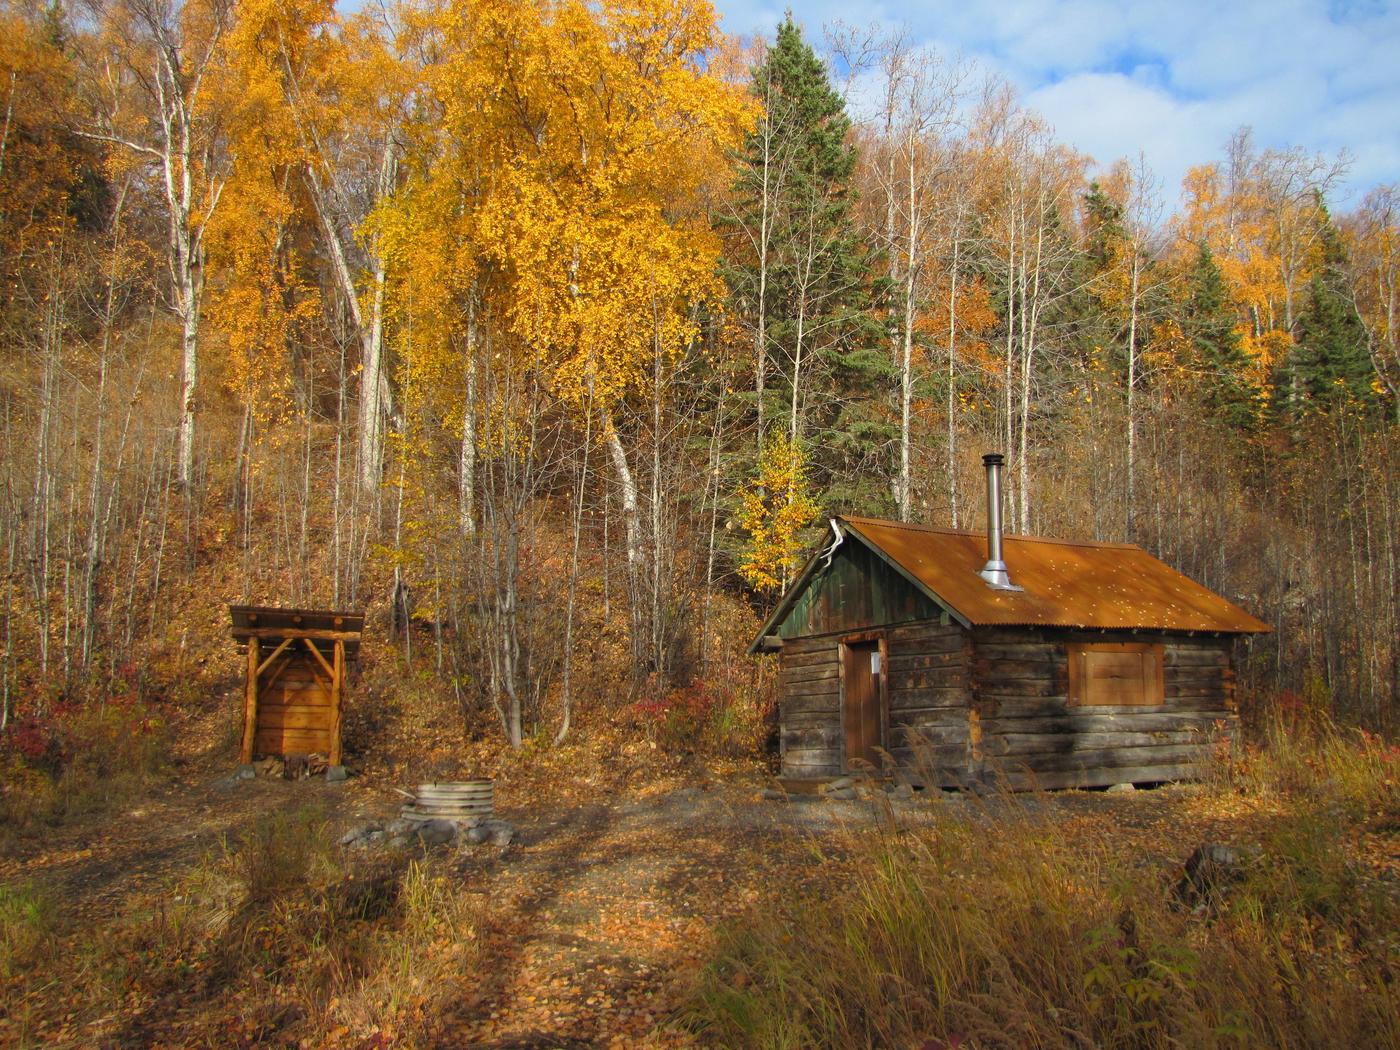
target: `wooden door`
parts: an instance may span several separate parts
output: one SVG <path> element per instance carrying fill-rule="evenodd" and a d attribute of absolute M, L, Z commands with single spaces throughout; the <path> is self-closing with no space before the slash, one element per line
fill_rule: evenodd
<path fill-rule="evenodd" d="M 880 767 L 880 757 L 877 750 L 883 746 L 881 708 L 882 651 L 878 639 L 844 642 L 842 649 L 844 763 L 848 771 Z"/>

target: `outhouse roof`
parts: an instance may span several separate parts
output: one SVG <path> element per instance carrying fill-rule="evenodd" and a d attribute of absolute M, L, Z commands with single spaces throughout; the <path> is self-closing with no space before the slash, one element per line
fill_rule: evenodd
<path fill-rule="evenodd" d="M 1033 626 L 1114 630 L 1153 630 L 1218 633 L 1263 633 L 1272 627 L 1133 544 L 1074 541 L 1008 535 L 1003 537 L 1003 555 L 1012 583 L 1022 589 L 1013 591 L 993 589 L 978 575 L 988 558 L 986 534 L 847 515 L 836 520 L 846 534 L 863 541 L 920 590 L 967 626 Z M 822 555 L 817 554 L 763 629 L 765 633 L 781 622 L 799 591 L 810 583 Z"/>
<path fill-rule="evenodd" d="M 242 648 L 252 638 L 277 641 L 289 637 L 328 643 L 338 640 L 345 642 L 346 658 L 353 659 L 357 655 L 365 617 L 362 611 L 319 610 L 238 605 L 229 605 L 231 632 Z"/>

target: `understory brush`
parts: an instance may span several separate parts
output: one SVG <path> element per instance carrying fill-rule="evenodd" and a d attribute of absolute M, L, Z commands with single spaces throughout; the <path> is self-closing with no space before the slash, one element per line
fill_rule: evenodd
<path fill-rule="evenodd" d="M 711 679 L 696 679 L 688 684 L 644 697 L 631 707 L 632 721 L 657 745 L 670 752 L 741 756 L 761 753 L 771 730 L 776 701 L 771 672 L 765 665 L 745 675 L 717 674 Z"/>
<path fill-rule="evenodd" d="M 1333 733 L 1256 748 L 1231 786 L 1210 787 L 1201 802 L 1226 802 L 1240 791 L 1288 794 L 1205 900 L 1184 900 L 1177 888 L 1181 866 L 1132 854 L 1112 832 L 1067 836 L 1046 799 L 1009 797 L 913 826 L 851 831 L 839 854 L 858 863 L 818 856 L 816 872 L 776 894 L 776 903 L 730 928 L 686 1011 L 690 1026 L 715 1045 L 751 1047 L 1159 1047 L 1400 1046 L 1400 909 L 1393 872 L 1377 874 L 1365 853 L 1376 828 L 1396 827 L 1395 763 L 1388 745 L 1367 736 Z"/>
<path fill-rule="evenodd" d="M 1257 742 L 1246 744 L 1220 766 L 1218 779 L 1245 795 L 1295 801 L 1308 800 L 1353 823 L 1365 823 L 1392 831 L 1400 830 L 1400 746 L 1377 734 L 1358 728 L 1345 728 L 1325 720 L 1288 720 L 1276 715 L 1265 721 Z"/>
<path fill-rule="evenodd" d="M 141 793 L 165 771 L 171 736 L 169 724 L 158 707 L 135 700 L 115 701 L 104 704 L 57 709 L 42 722 L 32 720 L 17 724 L 6 737 L 0 756 L 0 824 L 9 833 L 28 831 L 75 817 L 108 811 Z"/>
<path fill-rule="evenodd" d="M 461 973 L 476 956 L 477 904 L 437 865 L 399 853 L 352 865 L 340 853 L 319 810 L 269 816 L 207 857 L 144 910 L 121 916 L 113 923 L 44 939 L 22 934 L 26 925 L 51 928 L 45 911 L 25 919 L 24 888 L 0 890 L 0 976 L 4 977 L 6 1007 L 0 1007 L 0 1042 L 39 1046 L 69 1040 L 80 1045 L 318 1045 L 413 1045 L 424 1023 L 440 1010 L 444 975 Z"/>

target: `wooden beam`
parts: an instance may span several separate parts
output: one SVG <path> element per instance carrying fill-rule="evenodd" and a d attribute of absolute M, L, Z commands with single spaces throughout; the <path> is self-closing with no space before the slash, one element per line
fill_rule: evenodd
<path fill-rule="evenodd" d="M 328 641 L 342 640 L 355 642 L 360 640 L 363 632 L 357 631 L 292 628 L 263 628 L 234 626 L 231 635 L 238 640 L 253 638 L 265 639 L 274 638 L 279 639 L 287 637 Z"/>
<path fill-rule="evenodd" d="M 344 642 L 337 640 L 334 645 L 333 660 L 332 697 L 331 696 L 332 710 L 330 736 L 330 748 L 328 762 L 330 766 L 338 766 L 342 764 L 341 741 L 343 670 L 344 666 Z"/>
<path fill-rule="evenodd" d="M 259 677 L 272 662 L 279 655 L 295 640 L 291 638 L 285 638 L 272 653 L 258 664 L 256 669 L 256 673 Z"/>
<path fill-rule="evenodd" d="M 263 684 L 265 689 L 269 690 L 275 685 L 282 675 L 295 660 L 292 656 L 288 655 L 277 666 L 272 673 Z"/>
<path fill-rule="evenodd" d="M 245 765 L 252 763 L 257 711 L 258 689 L 257 685 L 260 650 L 260 642 L 256 639 L 252 639 L 248 647 L 245 689 L 244 727 L 239 760 Z"/>
<path fill-rule="evenodd" d="M 330 681 L 328 684 L 334 683 L 335 674 L 331 666 L 327 662 L 313 643 L 311 639 L 303 639 L 306 643 L 307 648 L 315 658 L 316 662 L 324 669 Z M 337 642 L 337 648 L 344 643 Z"/>

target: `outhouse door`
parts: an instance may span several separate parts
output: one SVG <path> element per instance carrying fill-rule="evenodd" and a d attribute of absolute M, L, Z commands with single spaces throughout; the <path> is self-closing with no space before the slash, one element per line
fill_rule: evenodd
<path fill-rule="evenodd" d="M 877 637 L 848 640 L 842 644 L 842 677 L 844 764 L 847 771 L 881 767 L 879 749 L 884 746 L 881 695 L 881 685 L 884 674 L 882 645 Z"/>

